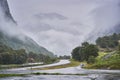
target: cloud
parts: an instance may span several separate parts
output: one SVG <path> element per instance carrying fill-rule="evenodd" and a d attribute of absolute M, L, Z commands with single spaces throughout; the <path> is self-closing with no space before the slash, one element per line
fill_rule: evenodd
<path fill-rule="evenodd" d="M 15 25 L 17 24 L 12 21 L 14 21 L 12 17 L 10 15 L 9 11 L 6 10 L 8 14 L 6 15 L 4 11 L 3 10 L 4 7 L 2 5 L 2 8 L 0 4 L 0 31 L 1 31 L 5 34 L 12 36 L 16 36 L 21 34 L 20 29 L 17 29 L 19 28 Z M 9 17 L 6 17 L 7 16 Z M 9 19 L 8 20 L 8 18 L 9 18 Z"/>
<path fill-rule="evenodd" d="M 56 19 L 63 20 L 68 19 L 66 17 L 61 15 L 57 13 L 41 13 L 37 14 L 34 16 L 40 20 L 48 19 L 51 20 Z"/>
<path fill-rule="evenodd" d="M 77 43 L 82 41 L 82 38 L 80 36 L 76 36 L 72 34 L 65 32 L 59 31 L 52 29 L 51 30 L 40 32 L 40 33 L 36 35 L 36 38 L 39 43 L 42 43 L 39 45 L 44 45 L 45 46 L 49 49 L 53 50 L 55 54 L 56 53 L 60 53 L 58 55 L 62 54 L 66 54 L 70 53 L 73 47 L 74 45 L 74 47 L 78 45 L 79 44 Z"/>
<path fill-rule="evenodd" d="M 49 50 L 53 52 L 58 55 L 63 55 L 65 54 L 70 55 L 71 50 L 75 47 L 81 44 L 81 42 L 88 40 L 91 41 L 91 40 L 94 41 L 98 36 L 102 36 L 110 32 L 111 29 L 114 29 L 114 26 L 119 24 L 120 22 L 120 16 L 119 18 L 120 10 L 120 0 L 9 0 L 11 11 L 19 25 L 19 28 L 23 30 L 25 34 L 29 35 L 31 37 L 36 41 L 42 46 L 46 47 Z"/>

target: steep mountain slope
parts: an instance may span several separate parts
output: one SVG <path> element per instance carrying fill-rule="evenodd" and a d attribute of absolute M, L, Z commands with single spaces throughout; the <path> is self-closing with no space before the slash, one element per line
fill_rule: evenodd
<path fill-rule="evenodd" d="M 15 22 L 15 21 L 10 13 L 9 7 L 7 1 L 8 0 L 0 0 L 1 11 L 4 13 L 4 16 L 7 21 L 10 21 Z"/>
<path fill-rule="evenodd" d="M 3 44 L 8 46 L 16 50 L 19 49 L 24 49 L 28 52 L 32 52 L 40 54 L 48 55 L 52 57 L 54 55 L 46 49 L 40 46 L 34 41 L 30 38 L 26 36 L 23 36 L 24 39 L 22 40 L 18 38 L 13 36 L 14 37 L 10 37 L 1 32 L 0 33 L 0 44 Z"/>
<path fill-rule="evenodd" d="M 120 33 L 120 24 L 116 24 L 118 25 L 105 29 L 104 28 L 102 29 L 98 29 L 100 30 L 94 29 L 89 35 L 88 37 L 87 35 L 86 41 L 95 42 L 95 41 L 98 37 L 102 37 L 106 35 L 110 35 L 114 33 Z"/>
<path fill-rule="evenodd" d="M 55 56 L 53 55 L 54 54 L 50 52 L 46 49 L 40 46 L 33 40 L 27 36 L 22 34 L 21 32 L 20 38 L 17 34 L 16 36 L 8 35 L 9 34 L 9 30 L 7 31 L 8 26 L 12 28 L 9 29 L 13 30 L 11 29 L 14 28 L 11 24 L 16 25 L 16 22 L 15 21 L 10 13 L 10 11 L 8 5 L 7 0 L 0 0 L 0 44 L 3 44 L 8 46 L 12 48 L 17 50 L 18 49 L 24 49 L 28 52 L 32 52 L 31 51 L 35 53 L 47 55 L 51 57 Z M 8 32 L 7 34 L 4 32 Z M 18 26 L 14 26 L 16 27 Z M 4 27 L 4 31 L 3 29 Z"/>

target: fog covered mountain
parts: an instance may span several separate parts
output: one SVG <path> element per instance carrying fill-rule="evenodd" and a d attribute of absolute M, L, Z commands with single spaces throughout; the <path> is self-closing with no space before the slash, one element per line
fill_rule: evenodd
<path fill-rule="evenodd" d="M 120 33 L 120 1 L 118 0 L 103 0 L 105 1 L 101 1 L 103 3 L 98 3 L 100 4 L 99 6 L 92 10 L 91 9 L 90 15 L 92 15 L 94 23 L 93 27 L 94 25 L 94 27 L 90 34 L 88 35 L 87 40 L 90 41 L 95 41 L 96 38 L 100 36 L 110 35 L 114 33 Z M 99 2 L 101 2 L 99 0 L 97 1 Z"/>
<path fill-rule="evenodd" d="M 20 31 L 18 27 L 17 29 L 17 24 L 15 20 L 13 18 L 10 12 L 9 7 L 7 1 L 8 0 L 0 0 L 0 44 L 6 45 L 16 50 L 19 49 L 24 49 L 28 52 L 33 52 L 35 53 L 47 55 L 53 57 L 53 53 L 52 53 L 43 47 L 39 46 L 34 40 L 29 37 L 25 35 L 21 32 Z"/>
<path fill-rule="evenodd" d="M 86 41 L 95 42 L 96 38 L 97 38 L 100 36 L 109 35 L 116 32 L 119 33 L 120 31 L 120 0 L 8 0 L 12 15 L 14 15 L 14 17 L 19 25 L 20 25 L 19 28 L 23 30 L 26 34 L 33 38 L 39 44 L 45 47 L 58 55 L 63 55 L 65 54 L 70 55 L 72 49 L 77 46 L 80 45 L 81 45 L 82 42 Z"/>
<path fill-rule="evenodd" d="M 15 21 L 10 13 L 9 7 L 7 3 L 7 0 L 0 0 L 0 4 L 1 8 L 0 6 L 1 11 L 4 13 L 3 15 L 7 21 L 11 21 L 10 20 L 14 22 L 15 22 Z M 2 16 L 2 15 L 1 14 L 1 16 Z"/>

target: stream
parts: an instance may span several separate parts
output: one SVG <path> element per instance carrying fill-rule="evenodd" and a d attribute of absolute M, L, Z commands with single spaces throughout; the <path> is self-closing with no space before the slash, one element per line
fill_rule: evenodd
<path fill-rule="evenodd" d="M 20 68 L 12 69 L 8 69 L 0 70 L 0 74 L 27 74 L 39 72 L 42 73 L 60 73 L 65 75 L 30 75 L 22 77 L 12 77 L 0 78 L 0 80 L 120 80 L 120 70 L 109 70 L 93 69 L 83 69 L 79 66 L 75 67 L 71 67 L 59 69 L 45 70 L 30 70 L 30 67 Z M 67 64 L 71 62 L 68 60 L 61 60 L 60 62 L 52 64 L 40 66 L 36 66 L 32 68 L 37 68 L 35 67 L 39 68 L 53 66 L 64 64 Z M 81 75 L 74 75 L 75 74 L 83 74 Z M 72 75 L 68 75 L 68 74 L 72 74 Z"/>

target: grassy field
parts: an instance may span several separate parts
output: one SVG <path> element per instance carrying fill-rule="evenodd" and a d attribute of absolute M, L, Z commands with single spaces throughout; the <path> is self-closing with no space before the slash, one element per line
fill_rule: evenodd
<path fill-rule="evenodd" d="M 109 53 L 107 52 L 99 52 L 99 54 L 98 52 L 99 56 L 97 56 L 96 60 L 100 60 L 101 58 L 107 54 Z"/>
<path fill-rule="evenodd" d="M 106 59 L 102 59 L 104 55 L 105 57 L 106 54 L 110 54 L 108 53 L 100 52 L 98 57 L 96 58 L 96 62 L 93 64 L 89 64 L 84 68 L 88 68 L 92 69 L 90 68 L 95 69 L 120 69 L 120 55 L 119 54 L 115 54 L 110 57 L 111 58 Z"/>
<path fill-rule="evenodd" d="M 0 74 L 0 78 L 6 77 L 10 77 L 19 76 L 26 76 L 28 74 Z"/>
<path fill-rule="evenodd" d="M 80 62 L 72 60 L 69 61 L 72 61 L 68 64 L 61 65 L 49 67 L 41 68 L 33 68 L 33 70 L 45 70 L 54 69 L 58 69 L 63 68 L 72 67 L 80 65 Z"/>

